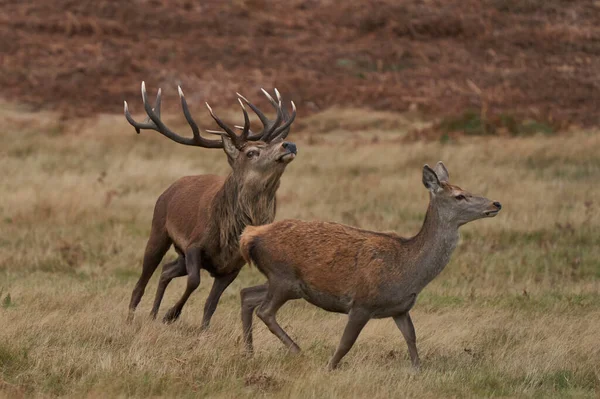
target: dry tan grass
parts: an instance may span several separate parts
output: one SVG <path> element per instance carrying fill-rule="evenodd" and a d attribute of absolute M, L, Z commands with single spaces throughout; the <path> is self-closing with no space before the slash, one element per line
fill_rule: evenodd
<path fill-rule="evenodd" d="M 443 160 L 449 168 L 453 183 L 500 200 L 505 207 L 497 218 L 475 222 L 462 228 L 462 240 L 446 270 L 422 293 L 413 312 L 423 364 L 423 372 L 413 376 L 402 337 L 390 320 L 371 321 L 338 371 L 325 373 L 325 364 L 340 338 L 346 317 L 328 313 L 301 302 L 288 304 L 279 314 L 282 324 L 305 350 L 299 356 L 290 356 L 262 324 L 256 323 L 256 357 L 244 358 L 240 340 L 239 289 L 264 280 L 255 269 L 246 269 L 224 295 L 209 332 L 199 333 L 201 310 L 211 282 L 206 273 L 199 291 L 192 297 L 179 322 L 170 326 L 146 320 L 157 280 L 151 282 L 132 326 L 124 323 L 128 299 L 139 272 L 155 199 L 168 185 L 183 174 L 226 173 L 228 167 L 221 152 L 179 147 L 150 132 L 137 137 L 119 116 L 100 117 L 95 123 L 62 125 L 50 115 L 30 115 L 2 104 L 0 138 L 0 290 L 0 396 L 103 396 L 326 397 L 564 397 L 595 397 L 600 390 L 600 185 L 600 136 L 590 131 L 567 136 L 472 140 L 451 144 L 427 143 L 399 144 L 402 130 L 379 132 L 379 143 L 365 145 L 364 135 L 342 131 L 344 123 L 316 140 L 296 135 L 300 155 L 283 177 L 278 218 L 329 219 L 378 230 L 394 230 L 407 235 L 417 233 L 426 210 L 427 194 L 420 182 L 421 165 Z M 182 278 L 169 287 L 162 312 L 184 291 Z"/>

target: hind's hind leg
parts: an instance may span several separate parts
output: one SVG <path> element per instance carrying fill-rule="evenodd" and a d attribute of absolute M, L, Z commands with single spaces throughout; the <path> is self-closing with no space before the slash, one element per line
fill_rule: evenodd
<path fill-rule="evenodd" d="M 278 323 L 276 320 L 276 313 L 288 300 L 300 298 L 298 296 L 282 287 L 277 284 L 272 278 L 269 282 L 266 297 L 257 310 L 257 316 L 266 324 L 270 331 L 280 339 L 288 348 L 291 352 L 296 353 L 300 351 L 299 347 L 289 336 Z"/>
<path fill-rule="evenodd" d="M 129 307 L 128 322 L 132 322 L 134 312 L 140 301 L 143 295 L 148 282 L 164 256 L 170 247 L 172 242 L 166 232 L 158 232 L 153 229 L 153 230 L 146 246 L 143 262 L 143 267 L 141 275 L 132 293 L 131 299 Z"/>
<path fill-rule="evenodd" d="M 245 288 L 240 291 L 241 301 L 241 306 L 243 330 L 243 337 L 246 351 L 249 353 L 253 353 L 253 338 L 252 333 L 253 311 L 266 299 L 268 288 L 267 283 L 262 285 Z"/>

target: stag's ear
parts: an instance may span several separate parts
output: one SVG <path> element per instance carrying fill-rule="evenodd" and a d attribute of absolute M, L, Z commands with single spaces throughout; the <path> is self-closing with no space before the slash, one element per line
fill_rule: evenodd
<path fill-rule="evenodd" d="M 434 193 L 441 190 L 441 185 L 439 180 L 434 170 L 425 164 L 423 168 L 423 175 L 422 180 L 424 185 L 430 192 Z"/>
<path fill-rule="evenodd" d="M 239 151 L 235 146 L 232 141 L 228 136 L 224 135 L 222 135 L 223 148 L 228 157 L 228 161 L 230 165 L 233 165 L 233 163 L 237 158 L 239 155 Z"/>
<path fill-rule="evenodd" d="M 440 161 L 439 161 L 434 168 L 434 170 L 440 182 L 449 182 L 449 174 L 447 169 L 444 164 Z"/>

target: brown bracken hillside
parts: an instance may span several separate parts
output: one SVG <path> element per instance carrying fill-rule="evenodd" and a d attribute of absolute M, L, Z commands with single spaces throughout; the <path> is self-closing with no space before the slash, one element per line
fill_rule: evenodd
<path fill-rule="evenodd" d="M 474 111 L 492 120 L 522 120 L 526 118 L 557 127 L 597 125 L 600 120 L 600 1 L 532 0 L 404 0 L 334 1 L 296 0 L 280 1 L 252 0 L 212 1 L 166 0 L 100 1 L 54 0 L 34 1 L 0 0 L 0 94 L 5 100 L 29 104 L 36 108 L 59 110 L 65 117 L 122 112 L 122 99 L 128 99 L 140 111 L 139 83 L 144 79 L 152 91 L 160 85 L 165 92 L 167 108 L 177 106 L 176 85 L 181 84 L 196 113 L 204 100 L 223 106 L 233 106 L 236 90 L 266 105 L 258 93 L 259 87 L 276 88 L 299 104 L 303 115 L 334 106 L 394 111 L 417 110 L 426 114 L 456 118 Z"/>

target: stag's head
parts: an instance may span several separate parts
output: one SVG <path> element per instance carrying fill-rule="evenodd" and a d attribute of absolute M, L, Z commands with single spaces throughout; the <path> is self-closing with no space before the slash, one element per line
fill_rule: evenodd
<path fill-rule="evenodd" d="M 208 148 L 222 148 L 226 154 L 229 163 L 236 175 L 244 181 L 252 182 L 271 181 L 279 178 L 287 166 L 295 157 L 297 153 L 296 145 L 285 140 L 296 115 L 296 105 L 291 101 L 292 111 L 291 116 L 282 105 L 280 93 L 275 89 L 277 101 L 267 92 L 263 91 L 275 109 L 277 117 L 271 121 L 254 105 L 244 97 L 238 93 L 238 100 L 243 112 L 244 120 L 244 126 L 235 126 L 242 131 L 238 135 L 215 114 L 210 106 L 206 105 L 212 117 L 223 131 L 216 131 L 208 130 L 209 133 L 220 135 L 220 139 L 208 139 L 201 136 L 198 126 L 191 116 L 182 88 L 178 88 L 184 115 L 192 130 L 193 138 L 183 137 L 169 129 L 160 118 L 161 90 L 159 89 L 154 106 L 150 105 L 144 82 L 142 82 L 141 90 L 145 110 L 148 116 L 144 122 L 140 123 L 135 121 L 129 112 L 127 102 L 125 102 L 125 115 L 129 123 L 135 128 L 138 133 L 143 129 L 155 130 L 174 141 L 186 145 Z M 250 127 L 250 120 L 244 104 L 248 105 L 256 114 L 264 126 L 260 132 L 251 132 Z"/>
<path fill-rule="evenodd" d="M 289 133 L 290 127 L 296 115 L 296 105 L 291 101 L 292 109 L 291 116 L 283 106 L 280 94 L 275 88 L 276 100 L 266 91 L 262 90 L 276 111 L 276 120 L 270 120 L 254 105 L 238 92 L 238 100 L 244 114 L 244 125 L 235 127 L 241 130 L 241 134 L 237 135 L 215 115 L 211 107 L 207 105 L 212 117 L 224 131 L 208 131 L 212 133 L 221 135 L 224 149 L 234 173 L 247 182 L 261 183 L 265 181 L 271 181 L 280 177 L 288 163 L 294 160 L 297 154 L 296 144 L 286 141 L 286 137 Z M 256 133 L 251 131 L 249 119 L 244 103 L 254 111 L 263 125 L 263 129 Z"/>
<path fill-rule="evenodd" d="M 431 204 L 437 211 L 440 218 L 445 222 L 460 226 L 474 220 L 486 217 L 493 217 L 497 215 L 502 207 L 500 202 L 490 200 L 484 197 L 473 195 L 467 191 L 459 187 L 449 183 L 449 175 L 448 171 L 442 162 L 438 162 L 433 169 L 426 164 L 423 169 L 423 183 L 430 193 Z"/>
<path fill-rule="evenodd" d="M 226 152 L 234 174 L 238 175 L 242 180 L 259 184 L 263 181 L 268 181 L 278 177 L 283 173 L 287 165 L 296 158 L 297 150 L 295 144 L 281 139 L 274 140 L 270 142 L 261 141 L 249 142 L 239 150 L 228 138 L 223 138 L 224 144 L 224 148 Z"/>

